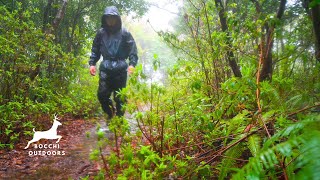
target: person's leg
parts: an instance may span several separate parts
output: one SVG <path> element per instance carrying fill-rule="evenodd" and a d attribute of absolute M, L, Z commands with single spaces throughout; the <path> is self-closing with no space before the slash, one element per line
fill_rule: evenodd
<path fill-rule="evenodd" d="M 115 109 L 112 103 L 112 101 L 110 97 L 112 92 L 110 78 L 108 78 L 105 72 L 100 71 L 99 76 L 100 74 L 99 80 L 99 84 L 98 91 L 97 96 L 98 94 L 98 99 L 104 112 L 108 115 L 109 119 L 110 119 L 113 117 Z"/>
<path fill-rule="evenodd" d="M 117 76 L 115 82 L 115 86 L 114 99 L 116 103 L 116 110 L 117 108 L 116 115 L 119 116 L 123 116 L 125 111 L 124 112 L 123 106 L 127 101 L 126 97 L 122 97 L 121 99 L 120 95 L 116 92 L 119 92 L 121 89 L 126 87 L 127 79 L 127 72 L 124 72 Z"/>

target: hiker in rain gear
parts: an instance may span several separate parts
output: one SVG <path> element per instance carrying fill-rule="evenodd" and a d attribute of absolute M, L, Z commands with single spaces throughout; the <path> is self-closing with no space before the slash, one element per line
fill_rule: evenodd
<path fill-rule="evenodd" d="M 123 116 L 124 114 L 123 106 L 127 101 L 125 97 L 123 99 L 119 97 L 117 92 L 126 86 L 127 78 L 127 73 L 131 74 L 138 61 L 136 44 L 130 32 L 125 29 L 122 25 L 122 21 L 118 9 L 114 6 L 108 6 L 105 10 L 101 18 L 101 29 L 99 29 L 93 41 L 90 59 L 89 61 L 90 69 L 90 74 L 94 76 L 96 72 L 95 66 L 101 55 L 104 58 L 99 67 L 99 86 L 97 94 L 100 103 L 104 112 L 108 115 L 108 119 L 111 119 L 115 114 L 118 116 Z M 113 96 L 116 103 L 116 110 L 114 107 L 110 97 L 113 91 Z M 125 62 L 129 57 L 129 63 Z"/>

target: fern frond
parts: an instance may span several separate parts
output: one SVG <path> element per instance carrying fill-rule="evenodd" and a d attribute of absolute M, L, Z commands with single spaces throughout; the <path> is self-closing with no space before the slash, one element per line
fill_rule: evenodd
<path fill-rule="evenodd" d="M 261 138 L 257 135 L 253 135 L 249 137 L 248 140 L 248 147 L 251 153 L 254 157 L 257 156 L 257 155 L 261 148 Z"/>
<path fill-rule="evenodd" d="M 220 164 L 220 167 L 217 169 L 220 169 L 219 180 L 222 180 L 226 178 L 228 174 L 231 170 L 233 168 L 235 168 L 236 160 L 236 158 L 238 158 L 242 155 L 243 151 L 243 147 L 241 143 L 231 148 L 227 151 L 226 150 L 225 156 Z"/>
<path fill-rule="evenodd" d="M 296 177 L 298 178 L 296 179 L 319 179 L 320 175 L 320 131 L 314 130 L 315 131 L 311 131 L 307 132 L 307 138 L 303 146 L 299 149 L 301 154 L 297 159 L 292 165 L 294 169 L 300 169 L 297 173 Z"/>
<path fill-rule="evenodd" d="M 256 156 L 249 159 L 249 163 L 247 164 L 232 177 L 234 179 L 262 179 L 268 177 L 268 172 L 272 175 L 269 171 L 274 171 L 277 165 L 279 168 L 282 164 L 278 161 L 285 159 L 286 167 L 290 166 L 288 171 L 281 173 L 286 173 L 290 177 L 298 177 L 298 179 L 308 177 L 307 179 L 312 179 L 320 177 L 320 129 L 317 125 L 320 121 L 319 116 L 309 116 L 308 118 L 295 124 L 294 124 L 279 132 L 269 139 L 264 145 L 260 152 L 258 152 Z M 283 141 L 280 143 L 277 141 Z M 293 174 L 294 171 L 297 174 Z"/>

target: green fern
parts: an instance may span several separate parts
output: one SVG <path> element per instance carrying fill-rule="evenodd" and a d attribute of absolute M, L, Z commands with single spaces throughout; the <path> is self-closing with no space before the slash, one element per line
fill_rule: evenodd
<path fill-rule="evenodd" d="M 257 135 L 253 135 L 249 137 L 248 140 L 248 147 L 251 153 L 254 157 L 256 157 L 261 148 L 261 138 Z"/>
<path fill-rule="evenodd" d="M 304 146 L 301 147 L 300 151 L 301 155 L 297 158 L 296 162 L 292 165 L 294 169 L 300 169 L 296 175 L 297 179 L 320 179 L 320 131 L 318 130 L 313 130 L 305 133 L 309 134 L 307 136 L 308 138 L 306 142 L 305 140 Z"/>
<path fill-rule="evenodd" d="M 231 170 L 235 168 L 236 162 L 236 158 L 238 158 L 242 155 L 243 151 L 243 147 L 242 144 L 239 144 L 231 148 L 227 151 L 226 150 L 225 156 L 226 156 L 219 165 L 219 168 L 217 169 L 220 169 L 219 180 L 225 179 L 228 175 L 228 174 Z"/>
<path fill-rule="evenodd" d="M 234 175 L 232 179 L 260 179 L 269 177 L 275 174 L 275 170 L 281 173 L 286 173 L 288 177 L 300 179 L 315 179 L 320 177 L 320 154 L 319 156 L 320 148 L 320 130 L 318 124 L 320 120 L 319 116 L 309 116 L 304 120 L 290 126 L 276 134 L 267 141 L 266 142 L 260 152 L 258 152 L 256 156 L 249 159 L 249 163 L 247 164 Z M 284 160 L 285 158 L 284 164 L 286 164 L 286 172 L 283 172 L 280 167 L 280 161 Z M 252 142 L 248 144 L 253 144 Z"/>

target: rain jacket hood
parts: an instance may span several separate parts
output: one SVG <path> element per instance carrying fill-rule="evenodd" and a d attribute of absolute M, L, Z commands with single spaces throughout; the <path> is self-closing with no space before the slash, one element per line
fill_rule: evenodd
<path fill-rule="evenodd" d="M 89 63 L 90 66 L 95 66 L 99 60 L 102 54 L 103 60 L 100 64 L 100 70 L 105 72 L 109 75 L 116 76 L 120 74 L 126 74 L 127 72 L 128 64 L 135 67 L 138 61 L 137 48 L 135 41 L 132 35 L 126 28 L 122 26 L 122 22 L 119 13 L 118 9 L 114 6 L 106 7 L 104 13 L 101 18 L 101 28 L 97 32 L 92 44 L 91 53 Z M 112 26 L 108 26 L 106 22 L 106 17 L 113 16 L 117 17 L 116 23 Z M 126 62 L 126 59 L 129 59 L 129 63 Z"/>
<path fill-rule="evenodd" d="M 121 30 L 122 26 L 122 22 L 119 11 L 118 10 L 115 6 L 108 6 L 107 8 L 106 6 L 104 13 L 101 18 L 101 27 L 105 29 L 107 32 L 111 33 L 115 33 Z M 117 21 L 115 25 L 113 26 L 108 26 L 106 22 L 106 17 L 109 16 L 115 16 L 117 17 Z"/>

